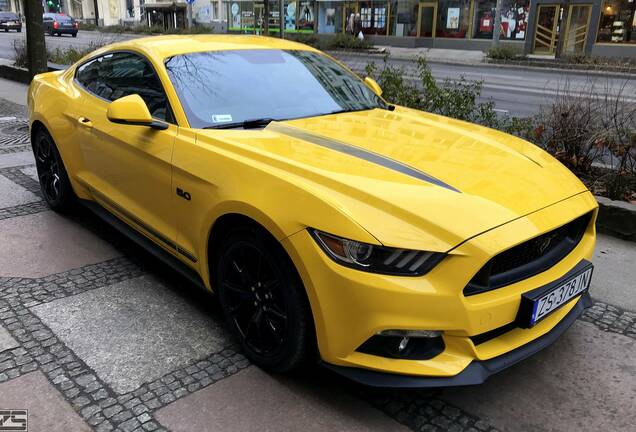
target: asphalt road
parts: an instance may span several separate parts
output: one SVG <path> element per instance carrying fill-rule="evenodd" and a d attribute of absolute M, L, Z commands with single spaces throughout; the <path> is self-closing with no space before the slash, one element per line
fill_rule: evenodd
<path fill-rule="evenodd" d="M 599 75 L 590 75 L 561 71 L 500 68 L 492 65 L 452 65 L 437 63 L 429 63 L 434 75 L 439 81 L 447 78 L 456 79 L 462 76 L 469 80 L 483 82 L 482 100 L 493 100 L 500 112 L 518 116 L 528 116 L 538 111 L 541 106 L 553 102 L 556 95 L 566 90 L 574 94 L 593 88 L 593 93 L 600 97 L 606 94 L 614 94 L 622 92 L 627 103 L 636 103 L 636 79 L 629 80 L 624 78 Z M 134 35 L 124 35 L 93 32 L 84 32 L 80 30 L 76 39 L 68 35 L 60 37 L 46 35 L 46 44 L 49 49 L 71 47 L 88 47 L 92 43 L 105 43 L 138 37 Z M 12 59 L 15 55 L 13 47 L 14 41 L 25 37 L 25 33 L 0 33 L 0 58 Z M 361 58 L 362 63 L 360 70 L 369 61 L 381 61 L 376 57 L 367 59 Z M 393 63 L 406 67 L 409 62 L 392 58 Z"/>

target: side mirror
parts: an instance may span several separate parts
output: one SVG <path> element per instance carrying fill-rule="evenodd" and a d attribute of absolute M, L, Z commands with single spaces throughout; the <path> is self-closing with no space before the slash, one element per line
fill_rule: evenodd
<path fill-rule="evenodd" d="M 365 83 L 376 95 L 380 97 L 382 94 L 382 90 L 378 83 L 372 78 L 367 76 L 364 80 Z"/>
<path fill-rule="evenodd" d="M 154 120 L 151 115 L 146 104 L 140 96 L 136 94 L 132 94 L 118 99 L 110 103 L 107 113 L 107 118 L 112 122 L 120 124 L 146 126 L 156 129 L 161 129 L 163 130 L 168 128 L 168 124 L 160 121 Z"/>

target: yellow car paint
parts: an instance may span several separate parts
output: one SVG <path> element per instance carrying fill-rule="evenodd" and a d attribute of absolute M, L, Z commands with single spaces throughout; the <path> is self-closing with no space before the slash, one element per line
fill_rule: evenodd
<path fill-rule="evenodd" d="M 191 129 L 163 63 L 173 55 L 204 51 L 250 49 L 316 50 L 307 46 L 278 39 L 249 36 L 156 36 L 117 43 L 97 50 L 65 71 L 37 75 L 31 84 L 28 99 L 30 123 L 44 126 L 55 140 L 78 197 L 98 202 L 198 273 L 209 290 L 213 290 L 208 265 L 209 238 L 214 223 L 226 214 L 240 214 L 255 220 L 281 242 L 299 272 L 310 300 L 321 359 L 329 363 L 411 375 L 454 376 L 472 361 L 493 358 L 533 340 L 551 330 L 575 304 L 576 298 L 531 329 L 516 329 L 476 347 L 469 338 L 514 321 L 521 294 L 547 284 L 568 273 L 581 259 L 591 259 L 595 238 L 594 224 L 597 203 L 581 182 L 546 152 L 520 139 L 484 127 L 401 107 L 275 122 L 261 130 L 205 130 Z M 106 117 L 110 103 L 86 91 L 73 79 L 77 66 L 91 57 L 122 50 L 140 53 L 152 63 L 170 103 L 176 120 L 164 130 L 114 123 Z M 570 254 L 547 271 L 502 288 L 466 298 L 461 289 L 492 256 L 590 212 L 595 214 L 582 240 Z M 308 233 L 308 227 L 366 243 L 450 254 L 428 274 L 418 277 L 379 275 L 343 267 L 327 257 Z M 445 351 L 431 360 L 421 361 L 389 359 L 357 352 L 356 348 L 377 331 L 394 328 L 444 330 Z M 343 144 L 428 175 L 433 179 L 428 182 L 316 143 L 327 141 Z M 177 187 L 189 192 L 191 200 L 180 199 L 174 192 Z M 132 115 L 123 108 L 117 115 L 121 119 Z"/>

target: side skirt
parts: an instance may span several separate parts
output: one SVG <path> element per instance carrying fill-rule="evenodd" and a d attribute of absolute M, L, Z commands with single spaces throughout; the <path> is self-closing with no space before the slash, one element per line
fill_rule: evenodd
<path fill-rule="evenodd" d="M 116 229 L 156 258 L 157 258 L 172 268 L 198 287 L 207 290 L 199 274 L 181 262 L 176 258 L 161 248 L 152 241 L 118 218 L 103 207 L 93 201 L 81 199 L 80 202 L 104 221 Z"/>

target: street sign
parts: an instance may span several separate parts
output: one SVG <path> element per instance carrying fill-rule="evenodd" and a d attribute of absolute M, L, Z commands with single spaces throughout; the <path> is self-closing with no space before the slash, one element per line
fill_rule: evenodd
<path fill-rule="evenodd" d="M 195 0 L 186 0 L 186 3 L 190 5 L 191 5 L 193 4 Z"/>

